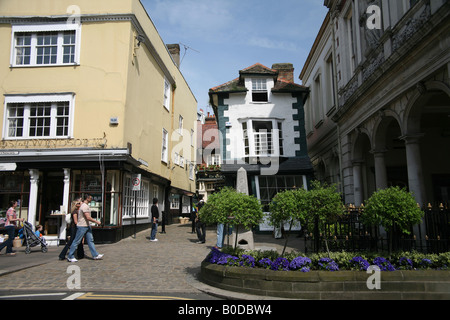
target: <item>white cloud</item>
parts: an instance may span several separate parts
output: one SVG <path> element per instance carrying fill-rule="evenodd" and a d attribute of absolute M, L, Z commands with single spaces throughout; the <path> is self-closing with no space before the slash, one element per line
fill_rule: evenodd
<path fill-rule="evenodd" d="M 165 20 L 165 24 L 170 26 L 170 33 L 187 36 L 188 35 L 194 38 L 201 38 L 208 40 L 218 35 L 221 36 L 226 29 L 233 24 L 233 16 L 226 1 L 216 0 L 161 0 L 153 1 L 143 0 L 147 7 L 151 9 L 150 16 L 155 17 L 160 21 Z"/>
<path fill-rule="evenodd" d="M 294 42 L 285 41 L 281 41 L 276 39 L 271 39 L 267 37 L 263 37 L 253 36 L 255 37 L 250 37 L 250 38 L 246 44 L 252 46 L 268 49 L 285 50 L 290 51 L 294 51 L 298 50 L 298 48 Z"/>

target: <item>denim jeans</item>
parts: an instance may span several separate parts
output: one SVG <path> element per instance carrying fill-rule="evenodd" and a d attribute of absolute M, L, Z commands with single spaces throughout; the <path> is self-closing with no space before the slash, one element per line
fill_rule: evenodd
<path fill-rule="evenodd" d="M 59 255 L 60 260 L 61 259 L 64 259 L 67 253 L 76 237 L 77 229 L 77 227 L 75 226 L 68 229 L 66 230 L 70 232 L 70 239 L 65 246 Z M 78 246 L 77 251 L 77 259 L 81 259 L 84 258 L 84 248 L 82 243 L 81 242 Z"/>
<path fill-rule="evenodd" d="M 3 242 L 0 246 L 0 252 L 4 247 L 8 248 L 6 250 L 7 255 L 8 253 L 12 253 L 13 242 L 15 235 L 15 226 L 13 225 L 11 226 L 7 226 L 6 225 L 5 230 L 7 233 L 9 238 L 8 239 L 8 240 Z"/>
<path fill-rule="evenodd" d="M 75 239 L 72 243 L 68 256 L 69 259 L 73 259 L 75 251 L 82 240 L 84 236 L 85 238 L 92 256 L 94 258 L 98 256 L 98 254 L 95 248 L 92 230 L 93 229 L 89 226 L 90 227 L 77 227 L 77 232 L 75 238 Z"/>
<path fill-rule="evenodd" d="M 224 244 L 225 235 L 231 235 L 232 233 L 232 228 L 228 226 L 228 231 L 226 234 L 224 233 L 225 225 L 223 224 L 218 224 L 217 227 L 217 241 L 216 245 L 218 248 L 222 248 Z"/>
<path fill-rule="evenodd" d="M 152 223 L 152 227 L 151 232 L 150 240 L 155 240 L 158 226 L 158 223 Z"/>

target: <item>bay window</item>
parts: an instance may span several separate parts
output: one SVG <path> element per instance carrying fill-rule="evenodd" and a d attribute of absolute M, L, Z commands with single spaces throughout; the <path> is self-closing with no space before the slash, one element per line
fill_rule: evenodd
<path fill-rule="evenodd" d="M 245 157 L 270 156 L 280 156 L 284 155 L 282 127 L 282 120 L 274 119 L 266 119 L 262 120 L 256 119 L 247 119 L 242 122 L 242 127 L 244 151 Z"/>

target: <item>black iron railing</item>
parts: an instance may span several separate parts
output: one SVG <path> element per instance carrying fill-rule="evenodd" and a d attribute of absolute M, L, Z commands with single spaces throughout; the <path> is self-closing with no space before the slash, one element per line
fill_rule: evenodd
<path fill-rule="evenodd" d="M 410 234 L 402 233 L 394 225 L 393 232 L 387 232 L 380 226 L 365 225 L 362 221 L 361 217 L 364 213 L 364 209 L 350 206 L 347 210 L 347 214 L 339 218 L 335 221 L 327 223 L 324 231 L 320 233 L 317 227 L 312 230 L 306 230 L 305 235 L 305 252 L 313 252 L 326 251 L 328 246 L 329 251 L 342 251 L 342 250 L 355 252 L 368 251 L 372 252 L 383 251 L 411 251 L 413 250 L 425 253 L 438 253 L 450 251 L 450 210 L 447 204 L 440 204 L 433 206 L 429 205 L 424 209 L 424 217 L 421 224 L 410 227 Z"/>

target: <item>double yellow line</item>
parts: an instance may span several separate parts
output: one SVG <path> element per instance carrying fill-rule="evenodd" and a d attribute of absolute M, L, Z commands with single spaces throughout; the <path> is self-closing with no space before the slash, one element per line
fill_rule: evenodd
<path fill-rule="evenodd" d="M 88 292 L 76 298 L 76 300 L 161 300 L 165 301 L 176 300 L 191 300 L 193 299 L 182 298 L 180 297 L 162 296 L 136 295 L 114 294 L 105 294 Z"/>

